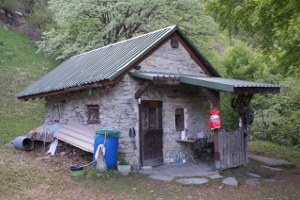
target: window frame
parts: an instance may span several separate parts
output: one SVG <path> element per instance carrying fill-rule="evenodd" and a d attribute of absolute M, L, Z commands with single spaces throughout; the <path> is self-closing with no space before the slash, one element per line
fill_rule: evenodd
<path fill-rule="evenodd" d="M 89 104 L 91 105 L 87 105 L 87 119 L 88 117 L 87 122 L 89 124 L 100 124 L 100 113 L 99 109 L 100 109 L 99 105 L 95 104 Z M 98 113 L 97 117 L 99 118 L 96 119 L 90 119 L 92 114 L 91 111 L 95 110 L 94 111 L 96 110 Z"/>
<path fill-rule="evenodd" d="M 184 109 L 182 108 L 176 108 L 175 111 L 175 123 L 176 131 L 184 131 Z M 181 117 L 180 118 L 180 122 L 182 123 L 178 124 L 177 123 L 177 116 Z"/>

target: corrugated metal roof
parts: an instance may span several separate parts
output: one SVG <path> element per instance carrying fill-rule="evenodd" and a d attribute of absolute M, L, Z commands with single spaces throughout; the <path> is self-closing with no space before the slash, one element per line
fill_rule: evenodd
<path fill-rule="evenodd" d="M 131 76 L 144 79 L 153 81 L 153 77 L 177 77 L 181 83 L 189 84 L 207 88 L 215 90 L 233 93 L 269 93 L 280 92 L 281 86 L 274 84 L 257 82 L 240 80 L 236 79 L 230 79 L 217 77 L 197 76 L 193 76 L 181 74 L 163 74 L 144 72 L 135 72 L 130 74 Z"/>
<path fill-rule="evenodd" d="M 51 92 L 74 87 L 93 83 L 105 80 L 112 80 L 117 77 L 141 57 L 153 49 L 158 44 L 178 29 L 177 26 L 172 26 L 165 28 L 149 33 L 127 40 L 116 43 L 71 57 L 62 63 L 52 71 L 37 81 L 27 88 L 16 95 L 19 98 L 32 95 Z"/>

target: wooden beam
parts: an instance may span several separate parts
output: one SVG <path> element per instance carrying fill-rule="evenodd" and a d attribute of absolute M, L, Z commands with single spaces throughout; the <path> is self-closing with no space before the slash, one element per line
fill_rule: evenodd
<path fill-rule="evenodd" d="M 55 91 L 48 92 L 31 95 L 26 96 L 22 97 L 18 97 L 19 100 L 24 100 L 26 101 L 30 99 L 43 98 L 43 97 L 52 96 L 68 93 L 74 91 L 75 91 L 92 88 L 99 88 L 109 86 L 114 86 L 116 83 L 113 81 L 101 81 L 101 82 L 89 84 L 77 86 L 75 87 L 68 88 Z"/>
<path fill-rule="evenodd" d="M 142 86 L 135 92 L 134 97 L 135 99 L 139 98 L 151 83 L 150 81 L 145 81 L 147 82 L 144 82 Z"/>

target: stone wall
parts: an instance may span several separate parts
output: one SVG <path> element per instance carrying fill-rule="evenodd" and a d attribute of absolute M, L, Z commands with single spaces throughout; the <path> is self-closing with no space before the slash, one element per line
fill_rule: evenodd
<path fill-rule="evenodd" d="M 204 72 L 203 71 L 196 62 L 192 59 L 191 58 L 189 52 L 185 49 L 181 43 L 179 43 L 179 47 L 177 48 L 172 48 L 170 44 L 171 40 L 169 40 L 149 56 L 143 61 L 140 64 L 141 68 L 140 71 L 147 72 L 170 73 L 178 74 L 193 75 L 201 75 L 205 76 Z"/>
<path fill-rule="evenodd" d="M 53 104 L 60 103 L 60 118 L 59 123 L 66 123 L 69 121 L 75 121 L 92 128 L 95 130 L 107 129 L 114 130 L 121 130 L 121 136 L 119 142 L 119 151 L 125 155 L 123 155 L 136 169 L 139 165 L 139 155 L 138 150 L 134 150 L 132 143 L 128 135 L 129 128 L 133 127 L 138 131 L 138 105 L 137 100 L 133 98 L 133 89 L 137 84 L 132 78 L 126 75 L 117 85 L 111 88 L 102 89 L 98 88 L 95 91 L 93 95 L 89 96 L 88 90 L 73 92 L 68 94 L 49 97 L 46 100 L 46 111 L 45 124 L 51 124 L 55 123 L 53 120 Z M 87 124 L 88 116 L 87 104 L 88 106 L 90 104 L 95 105 L 95 104 L 99 105 L 99 112 L 100 124 Z M 138 135 L 135 140 L 138 141 Z"/>
<path fill-rule="evenodd" d="M 188 153 L 188 151 L 191 151 L 191 146 L 188 150 L 188 145 L 184 143 L 176 142 L 176 139 L 180 139 L 180 131 L 176 131 L 175 120 L 175 110 L 178 108 L 184 108 L 184 117 L 186 122 L 185 127 L 187 129 L 187 133 L 191 136 L 196 136 L 197 131 L 208 130 L 209 108 L 209 104 L 206 95 L 201 93 L 197 87 L 189 86 L 173 86 L 163 87 L 151 86 L 141 95 L 142 100 L 161 100 L 163 103 L 162 115 L 163 121 L 163 150 L 164 162 L 167 163 L 169 162 L 169 154 L 171 153 L 174 155 L 180 151 Z"/>
<path fill-rule="evenodd" d="M 93 95 L 89 95 L 88 90 L 76 91 L 67 94 L 49 97 L 47 98 L 45 124 L 50 124 L 54 123 L 55 113 L 53 110 L 53 104 L 59 103 L 60 111 L 59 123 L 66 123 L 72 120 L 91 127 L 95 129 L 113 129 L 121 131 L 121 136 L 119 142 L 119 150 L 127 161 L 136 168 L 140 167 L 139 164 L 139 150 L 138 103 L 134 96 L 135 91 L 143 84 L 143 80 L 135 79 L 125 74 L 123 79 L 117 83 L 114 87 L 108 88 L 97 88 Z M 164 161 L 168 162 L 167 158 L 168 153 L 173 152 L 174 154 L 180 151 L 187 151 L 185 146 L 175 141 L 181 134 L 175 130 L 175 108 L 185 108 L 186 127 L 189 133 L 194 134 L 198 130 L 206 129 L 209 115 L 209 106 L 206 98 L 197 87 L 185 85 L 179 86 L 162 86 L 152 85 L 140 96 L 144 100 L 159 100 L 163 101 L 163 149 Z M 194 75 L 204 75 L 202 70 L 190 57 L 188 53 L 180 43 L 179 48 L 172 48 L 169 41 L 168 41 L 142 62 L 140 63 L 141 67 L 140 71 L 168 73 L 176 73 Z M 87 125 L 87 105 L 94 104 L 99 105 L 100 124 Z M 136 139 L 138 149 L 134 150 L 132 143 L 128 135 L 129 128 L 135 128 L 137 134 Z"/>

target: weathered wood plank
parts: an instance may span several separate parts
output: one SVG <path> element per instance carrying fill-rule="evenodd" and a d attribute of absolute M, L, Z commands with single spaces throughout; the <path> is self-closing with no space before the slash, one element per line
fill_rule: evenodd
<path fill-rule="evenodd" d="M 245 140 L 244 135 L 242 130 L 238 130 L 233 132 L 220 133 L 219 135 L 219 139 L 220 159 L 220 167 L 221 169 L 225 169 L 235 167 L 246 164 L 246 157 Z"/>

